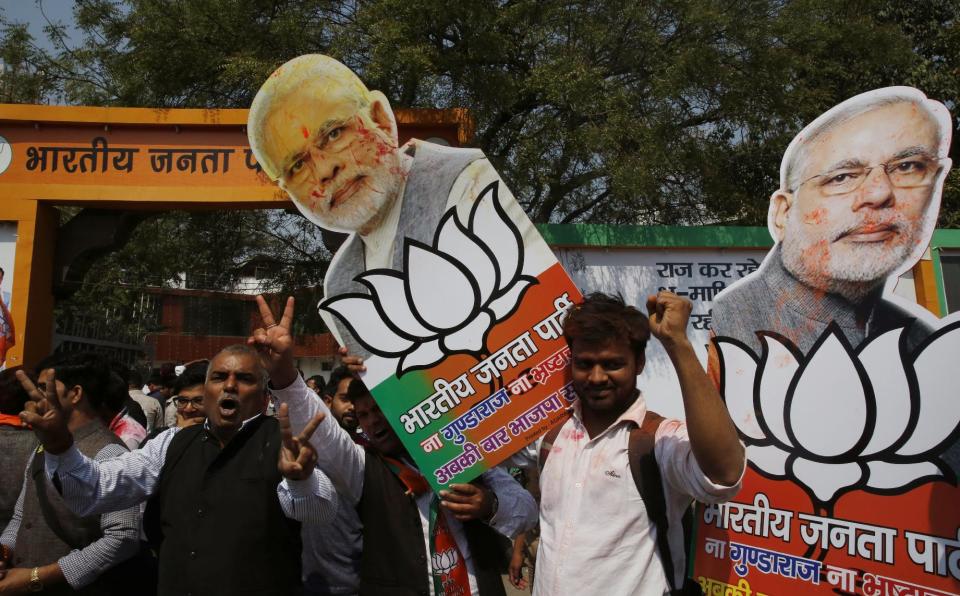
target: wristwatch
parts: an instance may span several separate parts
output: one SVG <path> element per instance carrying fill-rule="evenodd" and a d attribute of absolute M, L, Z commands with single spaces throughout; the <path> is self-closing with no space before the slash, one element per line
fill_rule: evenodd
<path fill-rule="evenodd" d="M 34 567 L 31 572 L 30 576 L 29 585 L 29 592 L 40 592 L 44 590 L 44 586 L 40 579 L 39 574 L 39 567 Z"/>

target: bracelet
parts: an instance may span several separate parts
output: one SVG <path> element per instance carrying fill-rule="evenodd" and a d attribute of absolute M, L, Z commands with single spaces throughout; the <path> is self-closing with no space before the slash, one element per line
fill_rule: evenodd
<path fill-rule="evenodd" d="M 44 591 L 44 586 L 40 579 L 39 574 L 39 567 L 34 567 L 31 572 L 28 587 L 29 591 L 34 593 Z"/>

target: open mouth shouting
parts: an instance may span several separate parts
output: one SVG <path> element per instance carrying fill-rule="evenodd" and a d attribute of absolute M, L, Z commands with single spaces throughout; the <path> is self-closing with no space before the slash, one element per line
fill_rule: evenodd
<path fill-rule="evenodd" d="M 235 397 L 229 396 L 223 396 L 218 401 L 217 407 L 221 418 L 228 419 L 234 417 L 237 413 L 239 409 L 239 402 Z"/>

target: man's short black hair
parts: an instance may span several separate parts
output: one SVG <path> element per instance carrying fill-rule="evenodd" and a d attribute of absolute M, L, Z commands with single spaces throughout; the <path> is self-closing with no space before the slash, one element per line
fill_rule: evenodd
<path fill-rule="evenodd" d="M 138 389 L 142 388 L 144 384 L 142 375 L 139 371 L 135 370 L 130 370 L 128 377 L 128 386 Z"/>
<path fill-rule="evenodd" d="M 42 360 L 35 369 L 37 374 L 47 369 L 54 369 L 57 380 L 61 381 L 67 387 L 78 385 L 82 387 L 89 404 L 95 409 L 99 410 L 112 388 L 111 383 L 121 382 L 125 393 L 127 389 L 125 382 L 111 370 L 110 362 L 103 356 L 94 352 L 85 351 L 81 352 L 59 353 L 48 356 Z M 117 379 L 111 379 L 111 375 L 115 375 Z"/>
<path fill-rule="evenodd" d="M 357 399 L 362 397 L 371 396 L 371 392 L 364 383 L 360 379 L 354 378 L 350 383 L 347 390 L 346 399 L 352 403 Z"/>
<path fill-rule="evenodd" d="M 204 385 L 206 380 L 206 375 L 208 366 L 208 362 L 197 362 L 186 366 L 183 372 L 177 377 L 172 390 L 172 395 L 179 395 L 182 390 L 198 385 Z"/>
<path fill-rule="evenodd" d="M 123 409 L 126 403 L 130 399 L 129 392 L 129 369 L 123 364 L 115 360 L 110 359 L 108 363 L 111 372 L 104 397 L 103 404 L 109 412 L 115 415 Z"/>
<path fill-rule="evenodd" d="M 321 391 L 326 387 L 326 379 L 321 375 L 317 374 L 310 377 L 306 379 L 306 382 L 312 381 L 319 387 Z"/>
<path fill-rule="evenodd" d="M 0 414 L 16 415 L 25 409 L 25 405 L 30 398 L 19 382 L 15 377 L 16 371 L 24 369 L 21 367 L 15 367 L 6 369 L 0 373 Z M 25 371 L 34 382 L 36 382 L 36 376 Z"/>
<path fill-rule="evenodd" d="M 637 359 L 643 358 L 646 344 L 650 337 L 649 320 L 646 315 L 634 307 L 626 304 L 622 296 L 597 292 L 586 295 L 581 303 L 571 308 L 563 324 L 564 335 L 569 344 L 579 341 L 592 346 L 600 346 L 619 341 L 627 342 Z"/>
<path fill-rule="evenodd" d="M 321 391 L 322 396 L 332 398 L 336 393 L 340 384 L 344 378 L 352 377 L 353 376 L 349 369 L 344 365 L 340 365 L 333 370 L 328 381 Z"/>

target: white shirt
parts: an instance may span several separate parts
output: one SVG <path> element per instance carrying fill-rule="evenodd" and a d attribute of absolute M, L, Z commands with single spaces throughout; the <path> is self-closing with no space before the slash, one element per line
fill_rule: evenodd
<path fill-rule="evenodd" d="M 609 594 L 624 595 L 660 595 L 670 590 L 657 549 L 656 530 L 648 516 L 630 470 L 628 448 L 630 430 L 641 423 L 646 412 L 645 401 L 641 395 L 632 407 L 608 428 L 590 439 L 580 417 L 579 402 L 575 402 L 571 419 L 566 422 L 553 445 L 540 478 L 541 495 L 540 514 L 541 531 L 533 595 L 546 596 Z M 669 524 L 669 540 L 675 572 L 674 585 L 679 585 L 685 570 L 681 517 L 692 499 L 712 504 L 732 498 L 740 489 L 740 482 L 729 488 L 711 482 L 701 470 L 692 453 L 685 424 L 678 420 L 663 420 L 656 433 L 654 452 L 662 476 Z"/>
<path fill-rule="evenodd" d="M 318 467 L 325 471 L 346 501 L 355 506 L 363 493 L 366 452 L 343 430 L 322 400 L 299 378 L 287 388 L 271 390 L 280 403 L 288 403 L 292 432 L 297 433 L 320 411 L 326 415 L 310 440 L 318 452 Z M 499 468 L 493 468 L 482 475 L 487 485 L 497 496 L 499 506 L 496 514 L 488 524 L 509 539 L 536 524 L 536 504 L 532 496 L 507 473 Z M 479 595 L 471 555 L 462 524 L 441 507 L 441 514 L 446 515 L 448 526 L 465 560 L 472 594 Z M 416 502 L 423 531 L 427 567 L 423 570 L 427 575 L 430 594 L 434 593 L 433 587 L 429 539 L 429 506 L 433 493 L 429 492 L 416 497 Z"/>

